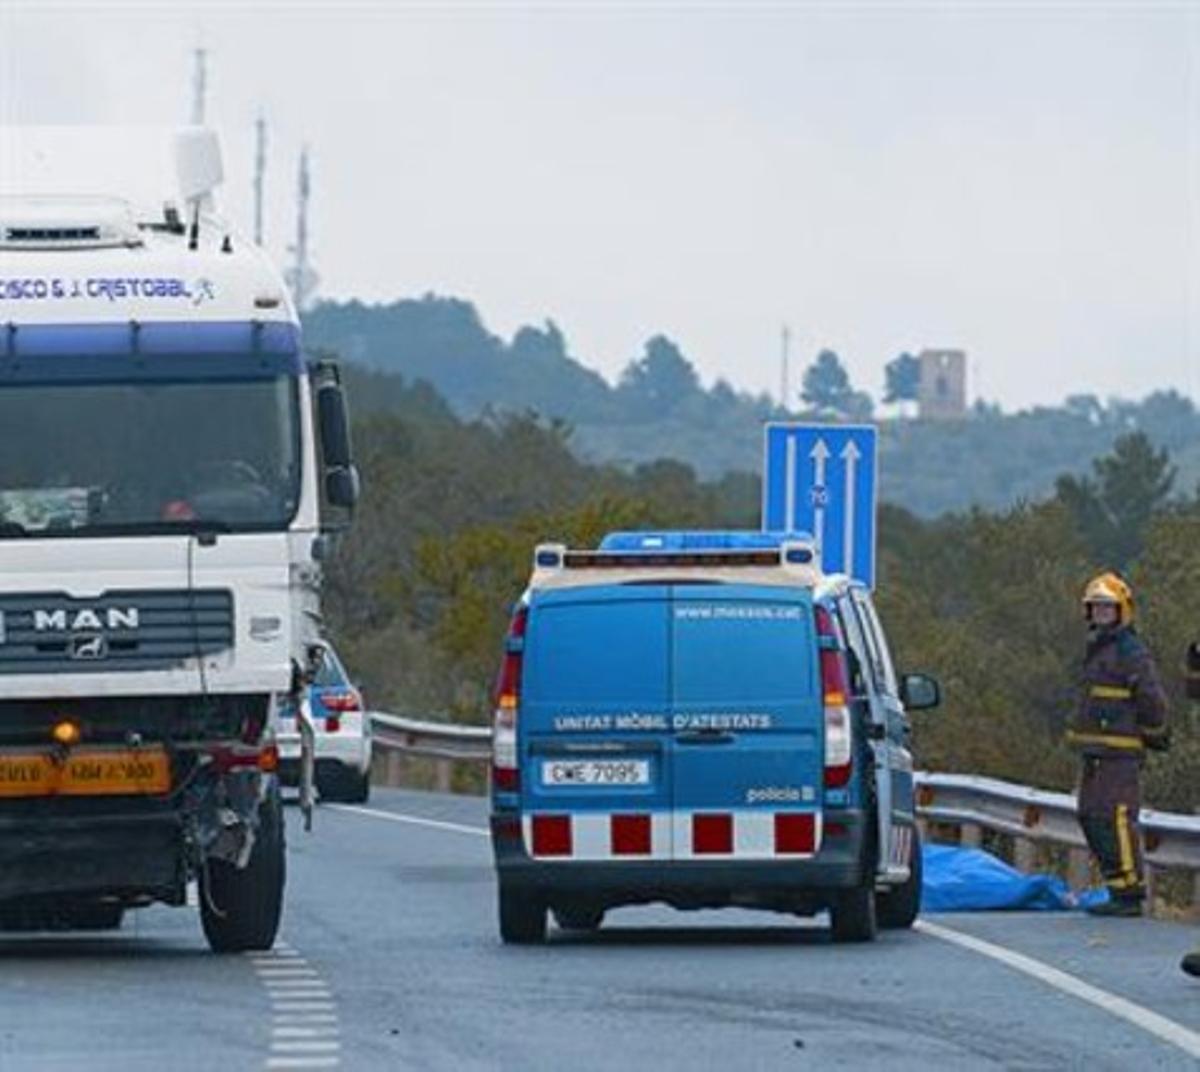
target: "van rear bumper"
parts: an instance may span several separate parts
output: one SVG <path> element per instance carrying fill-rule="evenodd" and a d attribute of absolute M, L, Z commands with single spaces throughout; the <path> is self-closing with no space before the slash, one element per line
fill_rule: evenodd
<path fill-rule="evenodd" d="M 826 838 L 817 856 L 806 859 L 621 860 L 585 861 L 534 859 L 528 855 L 521 837 L 519 820 L 514 813 L 492 814 L 491 825 L 496 864 L 502 883 L 539 895 L 553 903 L 556 894 L 602 903 L 608 906 L 664 901 L 670 904 L 704 906 L 739 904 L 818 911 L 835 892 L 859 887 L 869 880 L 863 869 L 864 813 L 854 810 L 836 812 L 836 820 L 845 832 Z"/>

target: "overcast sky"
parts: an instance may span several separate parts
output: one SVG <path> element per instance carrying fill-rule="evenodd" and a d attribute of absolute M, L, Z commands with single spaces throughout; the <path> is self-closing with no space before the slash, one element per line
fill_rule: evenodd
<path fill-rule="evenodd" d="M 950 345 L 969 350 L 974 392 L 1012 408 L 1084 391 L 1135 396 L 1170 385 L 1196 394 L 1200 372 L 1200 4 L 626 4 L 106 3 L 0 0 L 0 123 L 173 123 L 188 116 L 192 49 L 209 49 L 209 120 L 223 132 L 229 181 L 224 207 L 248 228 L 253 120 L 260 111 L 270 120 L 270 246 L 282 258 L 291 235 L 297 149 L 306 140 L 313 151 L 312 243 L 323 296 L 386 300 L 433 291 L 474 300 L 490 328 L 507 337 L 519 324 L 555 319 L 580 359 L 613 377 L 656 331 L 675 337 L 708 382 L 722 375 L 741 387 L 777 391 L 780 324 L 792 325 L 797 363 L 826 345 L 840 352 L 860 385 L 878 391 L 884 363 L 901 350 Z"/>

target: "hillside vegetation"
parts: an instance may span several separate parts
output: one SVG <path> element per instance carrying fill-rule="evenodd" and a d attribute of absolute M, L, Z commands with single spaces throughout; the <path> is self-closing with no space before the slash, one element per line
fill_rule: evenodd
<path fill-rule="evenodd" d="M 707 389 L 688 360 L 669 339 L 656 335 L 629 363 L 615 387 L 570 354 L 566 337 L 555 324 L 521 328 L 509 343 L 490 333 L 469 301 L 431 296 L 372 307 L 356 302 L 321 304 L 305 318 L 310 346 L 330 350 L 375 372 L 399 374 L 409 383 L 425 382 L 437 389 L 455 415 L 469 421 L 488 413 L 533 414 L 570 426 L 570 450 L 589 462 L 631 467 L 665 458 L 683 461 L 707 479 L 733 471 L 757 472 L 761 464 L 762 421 L 790 416 L 870 418 L 873 400 L 848 382 L 834 354 L 825 350 L 814 359 L 792 413 L 786 413 L 768 397 L 748 394 L 721 380 Z M 1140 402 L 1106 401 L 1082 394 L 1059 406 L 1006 415 L 987 405 L 977 406 L 968 419 L 953 424 L 891 419 L 881 422 L 881 465 L 884 497 L 926 518 L 977 506 L 994 510 L 1049 496 L 1060 473 L 1081 474 L 1123 434 L 1143 429 L 1157 446 L 1168 448 L 1181 472 L 1175 488 L 1189 492 L 1200 480 L 1200 418 L 1191 402 L 1174 392 L 1158 392 Z M 378 392 L 358 396 L 359 409 L 386 410 L 393 393 L 381 379 Z"/>
<path fill-rule="evenodd" d="M 371 704 L 382 709 L 485 723 L 490 717 L 488 694 L 510 608 L 526 581 L 535 543 L 550 539 L 588 546 L 610 529 L 629 526 L 757 527 L 759 481 L 743 474 L 705 481 L 677 462 L 662 461 L 629 469 L 585 463 L 571 450 L 567 428 L 529 415 L 495 415 L 463 422 L 429 386 L 407 386 L 396 377 L 351 370 L 351 394 L 357 412 L 356 445 L 366 487 L 361 513 L 331 565 L 327 597 L 331 632 L 365 686 Z M 1174 697 L 1175 750 L 1150 762 L 1148 800 L 1159 807 L 1191 808 L 1200 779 L 1200 728 L 1182 698 L 1180 664 L 1185 644 L 1200 631 L 1200 500 L 1176 496 L 1171 459 L 1141 435 L 1129 435 L 1086 474 L 1061 478 L 1046 501 L 989 512 L 977 509 L 928 520 L 897 506 L 882 510 L 879 603 L 902 667 L 938 674 L 946 690 L 945 708 L 916 716 L 915 743 L 923 766 L 971 771 L 1064 789 L 1070 787 L 1075 764 L 1061 743 L 1063 723 L 1075 699 L 1075 678 L 1084 640 L 1078 596 L 1086 579 L 1104 565 L 1125 568 L 1138 587 L 1146 637 L 1160 658 Z"/>

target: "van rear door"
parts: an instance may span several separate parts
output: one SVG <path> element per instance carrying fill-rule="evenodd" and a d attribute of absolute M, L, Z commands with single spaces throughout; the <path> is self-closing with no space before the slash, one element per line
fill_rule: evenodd
<path fill-rule="evenodd" d="M 672 791 L 674 858 L 685 859 L 798 857 L 814 854 L 820 844 L 824 727 L 811 593 L 805 589 L 720 584 L 673 586 L 670 613 L 672 734 L 668 753 Z"/>
<path fill-rule="evenodd" d="M 530 600 L 518 723 L 522 807 L 527 848 L 535 857 L 568 859 L 671 858 L 671 770 L 667 759 L 670 742 L 670 589 L 665 585 L 602 586 L 534 592 Z"/>

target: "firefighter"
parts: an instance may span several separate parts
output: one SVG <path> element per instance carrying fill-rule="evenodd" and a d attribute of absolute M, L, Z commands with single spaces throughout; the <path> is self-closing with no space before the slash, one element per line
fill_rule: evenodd
<path fill-rule="evenodd" d="M 1109 572 L 1096 577 L 1087 586 L 1082 600 L 1089 636 L 1083 668 L 1083 695 L 1068 730 L 1068 743 L 1079 752 L 1082 760 L 1078 796 L 1078 816 L 1089 847 L 1098 863 L 1110 896 L 1087 910 L 1095 915 L 1140 916 L 1145 892 L 1137 820 L 1140 808 L 1140 770 L 1146 750 L 1168 748 L 1167 699 L 1152 657 L 1135 630 L 1133 591 L 1119 575 Z"/>

